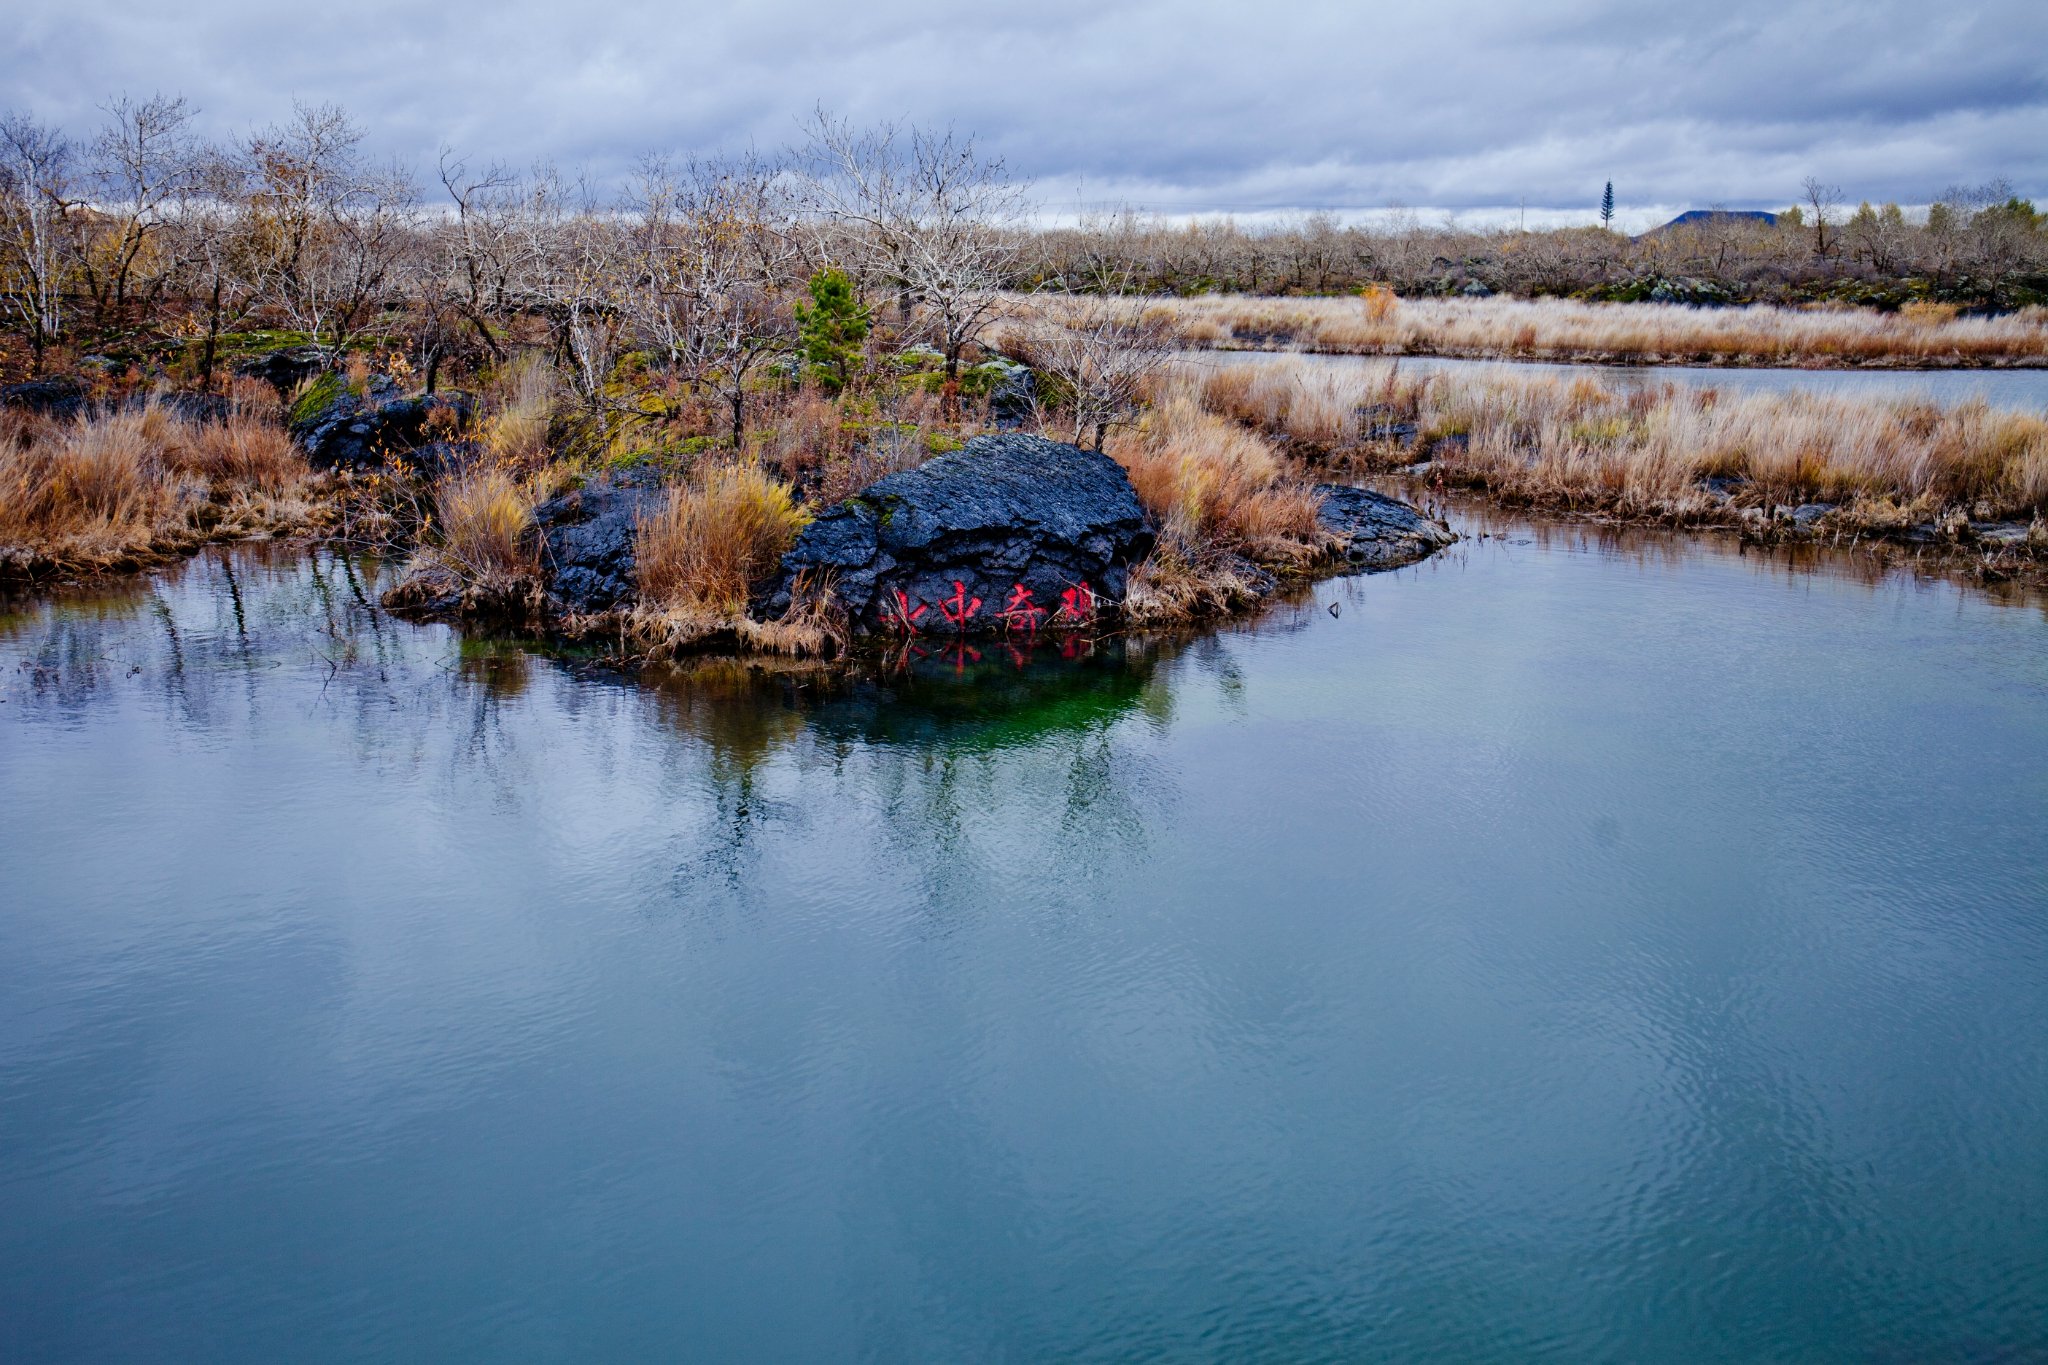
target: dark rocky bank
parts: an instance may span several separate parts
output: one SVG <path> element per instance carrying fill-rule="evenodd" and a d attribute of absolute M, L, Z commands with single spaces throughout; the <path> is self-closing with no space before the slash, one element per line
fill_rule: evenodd
<path fill-rule="evenodd" d="M 462 453 L 457 436 L 468 429 L 476 413 L 475 401 L 464 393 L 448 391 L 405 397 L 388 377 L 373 374 L 359 391 L 348 386 L 337 374 L 323 375 L 292 407 L 288 426 L 314 470 L 368 470 L 402 459 L 428 475 L 454 464 Z"/>
<path fill-rule="evenodd" d="M 887 477 L 816 518 L 784 559 L 778 578 L 756 606 L 760 614 L 774 616 L 787 609 L 800 579 L 830 582 L 856 633 L 911 629 L 920 633 L 965 635 L 1088 624 L 1104 604 L 1121 599 L 1131 570 L 1150 552 L 1155 534 L 1122 468 L 1105 455 L 1018 432 L 978 437 L 961 450 Z"/>
<path fill-rule="evenodd" d="M 1122 468 L 1105 455 L 1031 435 L 1006 433 L 978 437 L 958 451 L 881 479 L 857 496 L 824 512 L 804 531 L 752 605 L 756 619 L 773 619 L 787 612 L 803 587 L 829 585 L 852 633 L 966 636 L 1087 627 L 1113 615 L 1134 570 L 1152 549 L 1155 533 Z M 667 490 L 655 472 L 642 470 L 606 474 L 537 508 L 535 536 L 549 598 L 564 614 L 589 615 L 630 607 L 635 599 L 635 538 L 640 521 L 658 508 Z M 1399 500 L 1361 489 L 1325 484 L 1321 524 L 1341 545 L 1326 567 L 1339 571 L 1390 569 L 1422 558 L 1456 539 L 1448 527 Z M 1281 586 L 1272 574 L 1251 574 L 1268 594 Z"/>

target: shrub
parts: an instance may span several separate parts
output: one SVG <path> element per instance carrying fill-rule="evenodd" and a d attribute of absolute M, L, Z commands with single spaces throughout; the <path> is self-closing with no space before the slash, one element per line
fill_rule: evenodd
<path fill-rule="evenodd" d="M 796 304 L 794 310 L 800 331 L 800 351 L 812 375 L 832 393 L 846 386 L 859 365 L 870 326 L 870 311 L 861 304 L 851 279 L 839 269 L 829 268 L 813 273 L 808 283 L 811 305 Z"/>

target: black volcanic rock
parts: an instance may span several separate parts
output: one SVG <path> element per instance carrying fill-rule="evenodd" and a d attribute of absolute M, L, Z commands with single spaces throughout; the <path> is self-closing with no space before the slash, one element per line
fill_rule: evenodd
<path fill-rule="evenodd" d="M 1324 498 L 1318 516 L 1321 527 L 1345 540 L 1344 557 L 1351 565 L 1368 569 L 1392 568 L 1415 562 L 1458 539 L 1446 524 L 1428 516 L 1407 503 L 1364 489 L 1340 485 L 1318 485 L 1316 491 Z"/>
<path fill-rule="evenodd" d="M 407 457 L 436 440 L 436 428 L 450 433 L 467 427 L 475 415 L 475 402 L 466 394 L 450 391 L 403 398 L 388 377 L 373 375 L 362 393 L 353 392 L 336 376 L 325 377 L 295 403 L 288 422 L 292 434 L 303 447 L 313 469 L 374 469 L 393 459 Z"/>
<path fill-rule="evenodd" d="M 1155 536 L 1124 470 L 1107 456 L 1027 434 L 985 435 L 916 469 L 891 474 L 815 519 L 784 558 L 776 581 L 755 606 L 771 617 L 788 608 L 797 578 L 829 579 L 856 632 L 900 630 L 904 618 L 924 634 L 984 634 L 1031 626 L 1050 628 L 1081 624 L 1122 599 L 1130 569 L 1149 553 Z"/>
<path fill-rule="evenodd" d="M 62 420 L 80 416 L 87 410 L 88 391 L 76 377 L 65 375 L 33 379 L 0 388 L 0 408 L 15 408 Z"/>
<path fill-rule="evenodd" d="M 333 354 L 329 348 L 317 345 L 301 345 L 276 350 L 242 360 L 234 367 L 237 375 L 261 379 L 274 387 L 281 397 L 287 397 L 298 384 L 327 370 L 332 362 Z"/>
<path fill-rule="evenodd" d="M 577 613 L 602 612 L 631 602 L 636 595 L 635 542 L 639 520 L 655 512 L 666 495 L 666 488 L 653 474 L 642 471 L 602 476 L 537 508 L 534 516 L 549 592 L 564 606 Z"/>

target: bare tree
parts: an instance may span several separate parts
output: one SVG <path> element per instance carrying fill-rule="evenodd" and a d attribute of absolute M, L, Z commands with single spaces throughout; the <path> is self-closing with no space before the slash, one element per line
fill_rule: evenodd
<path fill-rule="evenodd" d="M 1865 200 L 1848 219 L 1841 234 L 1856 255 L 1861 257 L 1872 271 L 1882 274 L 1893 273 L 1899 265 L 1908 233 L 1902 212 L 1896 204 L 1888 203 L 1876 210 Z"/>
<path fill-rule="evenodd" d="M 2018 198 L 2010 182 L 2001 177 L 1973 187 L 1954 186 L 1943 193 L 1942 203 L 1947 206 L 1953 223 L 1959 226 L 1954 242 L 1962 264 L 1972 272 L 1994 279 L 2022 267 L 2041 247 L 2042 240 L 2031 204 Z"/>
<path fill-rule="evenodd" d="M 503 318 L 512 310 L 513 220 L 519 201 L 518 177 L 500 165 L 490 165 L 480 175 L 470 176 L 465 163 L 444 148 L 439 160 L 439 178 L 455 209 L 455 220 L 438 232 L 435 275 L 455 308 L 493 360 L 502 360 L 504 352 L 492 330 L 492 318 Z"/>
<path fill-rule="evenodd" d="M 101 326 L 124 319 L 133 287 L 141 289 L 150 304 L 175 277 L 179 263 L 172 254 L 159 250 L 167 226 L 190 195 L 200 158 L 189 128 L 194 114 L 183 98 L 157 94 L 142 102 L 123 96 L 103 106 L 108 120 L 89 148 L 89 180 L 96 231 L 85 234 L 79 244 L 79 270 Z"/>
<path fill-rule="evenodd" d="M 1811 207 L 1815 234 L 1815 257 L 1824 260 L 1828 253 L 1827 230 L 1833 223 L 1833 215 L 1842 202 L 1842 192 L 1839 186 L 1823 183 L 1818 177 L 1808 176 L 1802 183 L 1802 190 L 1806 203 Z"/>
<path fill-rule="evenodd" d="M 1054 380 L 1071 428 L 1071 440 L 1077 445 L 1092 436 L 1093 449 L 1101 450 L 1111 427 L 1130 422 L 1142 406 L 1150 382 L 1171 359 L 1177 349 L 1170 327 L 1147 317 L 1133 301 L 1099 294 L 1064 297 L 1051 313 L 1035 318 L 1025 330 L 1030 359 L 1039 371 Z"/>
<path fill-rule="evenodd" d="M 717 393 L 730 411 L 734 446 L 743 441 L 747 392 L 763 367 L 794 345 L 794 320 L 784 293 L 803 257 L 779 164 L 748 153 L 739 157 L 673 163 L 659 156 L 644 161 L 637 177 L 631 207 L 634 214 L 628 306 L 644 336 L 666 355 L 670 366 Z"/>
<path fill-rule="evenodd" d="M 405 292 L 405 279 L 421 241 L 421 216 L 417 184 L 401 165 L 394 163 L 362 168 L 342 196 L 329 206 L 326 248 L 317 259 L 328 304 L 328 334 L 336 347 L 344 346 Z"/>
<path fill-rule="evenodd" d="M 552 166 L 541 166 L 528 175 L 518 209 L 511 218 L 508 239 L 513 287 L 522 304 L 548 318 L 558 353 L 577 395 L 593 410 L 602 407 L 604 389 L 622 353 L 626 319 L 623 309 L 626 245 L 596 191 L 586 178 L 569 179 Z"/>
<path fill-rule="evenodd" d="M 325 322 L 328 303 L 320 261 L 328 207 L 349 192 L 362 134 L 338 106 L 294 104 L 294 119 L 251 136 L 241 149 L 249 172 L 248 238 L 250 249 L 248 264 L 255 294 L 317 338 Z"/>
<path fill-rule="evenodd" d="M 194 156 L 183 201 L 166 226 L 166 235 L 174 240 L 174 253 L 183 268 L 186 291 L 204 305 L 205 319 L 200 368 L 201 383 L 211 383 L 223 324 L 231 317 L 239 317 L 254 297 L 255 274 L 248 232 L 251 184 L 248 164 L 242 157 L 209 150 Z"/>
<path fill-rule="evenodd" d="M 40 372 L 49 341 L 61 332 L 65 259 L 63 239 L 72 171 L 72 149 L 67 139 L 55 129 L 37 122 L 27 111 L 0 116 L 0 288 L 10 309 L 29 329 L 34 367 Z"/>
<path fill-rule="evenodd" d="M 1129 423 L 1142 406 L 1151 381 L 1177 352 L 1177 337 L 1163 317 L 1148 316 L 1137 301 L 1130 263 L 1139 229 L 1136 214 L 1124 208 L 1105 219 L 1083 219 L 1083 228 L 1108 238 L 1105 249 L 1091 252 L 1077 277 L 1063 281 L 1065 288 L 1028 322 L 1023 336 L 1034 367 L 1053 381 L 1057 400 L 1064 403 L 1074 445 L 1092 436 L 1093 448 L 1101 451 L 1110 427 Z"/>
<path fill-rule="evenodd" d="M 921 309 L 925 332 L 944 355 L 947 379 L 957 379 L 962 352 L 995 320 L 1019 250 L 1018 227 L 1027 186 L 1011 177 L 1002 160 L 982 157 L 973 137 L 885 123 L 865 132 L 820 110 L 812 118 L 805 155 L 812 204 L 825 220 L 845 229 L 844 250 L 855 275 L 871 286 L 895 292 L 902 321 L 911 323 L 913 303 Z"/>
<path fill-rule="evenodd" d="M 409 175 L 398 165 L 372 166 L 360 158 L 361 131 L 337 105 L 297 105 L 292 120 L 250 138 L 245 150 L 253 180 L 251 241 L 258 295 L 316 340 L 326 339 L 339 351 L 397 291 L 397 272 L 417 241 L 420 218 L 417 190 Z"/>

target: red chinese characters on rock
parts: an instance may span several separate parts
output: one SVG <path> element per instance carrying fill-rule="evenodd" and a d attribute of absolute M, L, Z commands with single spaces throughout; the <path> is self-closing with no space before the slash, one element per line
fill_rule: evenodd
<path fill-rule="evenodd" d="M 955 594 L 939 604 L 942 615 L 957 631 L 965 629 L 966 624 L 979 610 L 983 601 L 978 595 L 970 598 L 963 581 L 954 580 Z"/>
<path fill-rule="evenodd" d="M 1020 581 L 1014 583 L 1001 609 L 992 618 L 1001 621 L 1006 631 L 1034 634 L 1043 626 L 1070 628 L 1093 624 L 1100 602 L 1091 585 L 1084 581 L 1066 588 L 1060 595 L 1061 605 L 1055 613 L 1036 603 L 1034 590 Z M 907 637 L 920 634 L 920 622 L 933 604 L 910 599 L 904 589 L 897 588 L 882 604 L 877 614 L 887 627 Z M 964 580 L 953 580 L 953 595 L 935 604 L 954 633 L 964 634 L 985 603 L 982 598 L 970 593 Z"/>
<path fill-rule="evenodd" d="M 1019 581 L 1014 585 L 1001 616 L 1005 620 L 1007 629 L 1013 631 L 1021 629 L 1034 634 L 1047 613 L 1045 608 L 1036 606 L 1033 601 L 1033 592 Z"/>
<path fill-rule="evenodd" d="M 882 612 L 884 619 L 892 621 L 895 628 L 907 635 L 918 633 L 917 621 L 928 611 L 928 605 L 921 602 L 913 610 L 906 593 L 898 588 L 894 593 L 894 603 L 885 602 Z"/>

